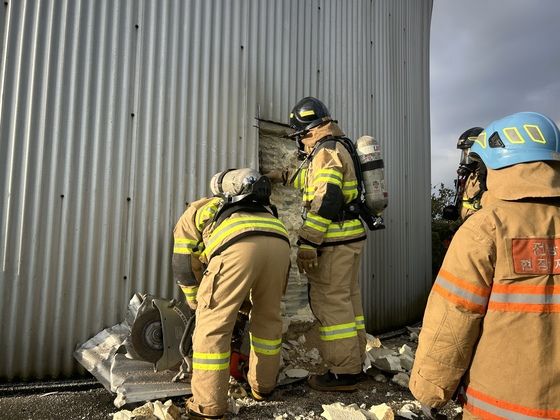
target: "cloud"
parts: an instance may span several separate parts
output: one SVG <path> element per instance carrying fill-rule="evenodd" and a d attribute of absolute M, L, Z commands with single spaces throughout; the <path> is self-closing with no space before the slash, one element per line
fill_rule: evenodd
<path fill-rule="evenodd" d="M 431 80 L 431 110 L 432 184 L 443 182 L 451 186 L 459 159 L 459 152 L 456 148 L 457 137 L 465 130 L 473 126 L 483 126 L 494 120 L 518 111 L 536 111 L 546 114 L 556 121 L 560 121 L 559 97 L 560 93 L 560 33 L 558 21 L 560 14 L 560 1 L 552 0 L 471 0 L 467 2 L 435 0 L 432 17 L 430 64 Z"/>

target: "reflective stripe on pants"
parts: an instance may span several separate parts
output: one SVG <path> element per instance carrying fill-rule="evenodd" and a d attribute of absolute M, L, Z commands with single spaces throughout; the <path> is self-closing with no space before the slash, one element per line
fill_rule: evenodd
<path fill-rule="evenodd" d="M 320 322 L 319 331 L 321 339 L 320 352 L 329 369 L 336 374 L 350 373 L 355 374 L 361 371 L 366 342 L 365 329 L 358 329 L 357 322 L 363 322 L 363 313 L 358 275 L 361 255 L 365 241 L 321 248 L 319 258 L 319 266 L 308 274 L 310 306 L 314 314 Z"/>
<path fill-rule="evenodd" d="M 251 318 L 249 328 L 254 346 L 251 350 L 248 382 L 253 389 L 264 393 L 272 391 L 276 383 L 280 360 L 282 325 L 280 305 L 288 273 L 290 248 L 287 242 L 280 238 L 254 235 L 239 240 L 228 247 L 220 254 L 211 259 L 199 286 L 195 330 L 193 336 L 194 369 L 191 384 L 193 396 L 187 406 L 196 412 L 213 416 L 223 415 L 227 409 L 227 396 L 229 384 L 229 356 L 232 334 L 239 308 L 250 293 L 252 301 Z"/>

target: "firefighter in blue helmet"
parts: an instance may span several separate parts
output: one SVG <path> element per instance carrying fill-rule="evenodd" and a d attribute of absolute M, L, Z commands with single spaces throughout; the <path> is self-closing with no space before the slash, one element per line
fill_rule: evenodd
<path fill-rule="evenodd" d="M 427 304 L 415 362 L 411 374 L 410 389 L 431 419 L 456 394 L 464 407 L 463 419 L 484 418 L 560 418 L 560 335 L 560 130 L 550 118 L 534 112 L 520 112 L 490 123 L 472 145 L 470 156 L 480 161 L 480 171 L 486 172 L 486 195 L 490 196 L 481 209 L 467 219 L 455 234 L 433 287 Z"/>

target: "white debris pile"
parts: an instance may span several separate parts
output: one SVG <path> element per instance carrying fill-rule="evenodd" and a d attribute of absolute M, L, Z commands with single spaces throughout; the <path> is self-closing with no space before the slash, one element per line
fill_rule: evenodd
<path fill-rule="evenodd" d="M 313 369 L 323 363 L 318 349 L 314 347 L 308 350 L 305 345 L 306 341 L 305 335 L 301 334 L 297 340 L 288 340 L 282 344 L 282 350 L 281 367 L 278 380 L 278 383 L 283 383 L 287 380 L 292 379 L 301 379 L 307 377 L 309 374 L 309 369 Z"/>
<path fill-rule="evenodd" d="M 366 355 L 363 367 L 364 372 L 373 367 L 390 374 L 395 374 L 403 372 L 409 372 L 412 368 L 414 361 L 414 352 L 406 343 L 397 350 L 384 347 L 381 343 L 379 339 L 368 334 L 367 333 Z"/>
<path fill-rule="evenodd" d="M 373 406 L 368 410 L 361 408 L 356 404 L 346 405 L 337 401 L 336 403 L 327 405 L 321 405 L 324 411 L 320 415 L 328 420 L 394 420 L 394 411 L 386 404 L 382 404 Z"/>
<path fill-rule="evenodd" d="M 399 350 L 399 356 L 401 367 L 406 371 L 410 371 L 412 368 L 414 361 L 415 354 L 412 350 L 408 345 L 404 344 Z"/>
<path fill-rule="evenodd" d="M 419 414 L 421 410 L 421 404 L 417 401 L 404 401 L 405 404 L 397 411 L 397 415 L 401 417 L 413 420 L 419 417 Z"/>
<path fill-rule="evenodd" d="M 315 415 L 314 411 L 309 411 L 308 413 L 304 414 L 296 414 L 292 412 L 288 412 L 281 414 L 276 415 L 273 420 L 282 420 L 286 419 L 301 420 L 312 420 L 316 418 Z"/>
<path fill-rule="evenodd" d="M 236 379 L 231 376 L 230 377 L 229 382 L 228 397 L 230 397 L 233 399 L 241 399 L 247 397 L 247 392 L 244 388 Z"/>
<path fill-rule="evenodd" d="M 162 404 L 159 400 L 152 402 L 148 402 L 142 406 L 138 407 L 131 411 L 129 410 L 122 410 L 113 414 L 112 420 L 130 420 L 134 419 L 143 420 L 181 420 L 181 410 L 169 400 Z"/>
<path fill-rule="evenodd" d="M 404 343 L 398 350 L 384 347 L 379 339 L 368 334 L 367 333 L 366 355 L 363 367 L 364 372 L 370 371 L 375 381 L 382 383 L 387 382 L 387 378 L 384 374 L 377 372 L 380 371 L 393 376 L 391 381 L 404 388 L 408 388 L 409 380 L 409 373 L 413 366 L 415 355 L 411 347 Z"/>
<path fill-rule="evenodd" d="M 406 389 L 408 389 L 410 378 L 408 374 L 401 372 L 400 372 L 393 376 L 393 377 L 391 381 Z"/>

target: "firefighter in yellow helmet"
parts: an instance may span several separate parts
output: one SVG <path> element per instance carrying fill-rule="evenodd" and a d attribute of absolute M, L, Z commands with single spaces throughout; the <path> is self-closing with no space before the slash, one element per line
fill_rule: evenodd
<path fill-rule="evenodd" d="M 277 180 L 291 183 L 303 192 L 303 224 L 298 233 L 299 238 L 297 260 L 299 270 L 306 273 L 309 283 L 310 306 L 319 323 L 320 347 L 321 354 L 328 367 L 326 374 L 310 376 L 308 383 L 313 389 L 324 391 L 352 391 L 356 389 L 365 351 L 365 328 L 358 275 L 361 255 L 366 237 L 364 226 L 356 214 L 346 211 L 346 205 L 356 199 L 358 192 L 358 185 L 352 157 L 343 144 L 335 139 L 344 137 L 344 133 L 332 119 L 326 106 L 316 98 L 307 97 L 297 102 L 290 115 L 290 125 L 295 131 L 293 135 L 298 145 L 298 152 L 305 162 L 295 174 L 274 170 Z"/>
<path fill-rule="evenodd" d="M 255 399 L 265 399 L 273 390 L 276 384 L 280 360 L 282 325 L 280 305 L 288 277 L 290 247 L 287 232 L 269 201 L 270 181 L 252 169 L 226 170 L 213 177 L 210 187 L 215 197 L 203 198 L 190 204 L 177 223 L 174 230 L 173 273 L 185 294 L 189 306 L 196 310 L 196 324 L 193 336 L 193 354 L 192 397 L 187 402 L 188 418 L 222 418 L 227 409 L 231 338 L 238 311 L 248 296 L 252 304 L 249 323 L 251 349 L 247 379 Z M 196 257 L 207 267 L 199 284 L 195 281 L 191 257 Z"/>
<path fill-rule="evenodd" d="M 452 241 L 429 297 L 410 381 L 410 390 L 423 405 L 423 410 L 431 419 L 455 394 L 463 405 L 463 419 L 515 419 L 560 418 L 560 130 L 550 118 L 534 112 L 520 112 L 493 122 L 479 135 L 471 148 L 471 156 L 479 160 L 486 175 L 488 201 L 462 224 Z"/>

